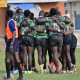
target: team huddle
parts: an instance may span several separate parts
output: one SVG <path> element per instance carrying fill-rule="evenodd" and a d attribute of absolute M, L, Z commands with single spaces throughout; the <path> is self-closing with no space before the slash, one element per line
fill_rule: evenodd
<path fill-rule="evenodd" d="M 46 61 L 46 55 L 48 50 L 49 59 L 49 63 L 48 67 L 51 74 L 70 73 L 77 73 L 76 69 L 75 58 L 75 54 L 74 56 L 75 50 L 75 48 L 72 49 L 72 53 L 71 50 L 72 35 L 73 36 L 74 36 L 73 31 L 73 26 L 74 26 L 69 17 L 65 16 L 61 16 L 61 13 L 54 8 L 51 8 L 48 16 L 46 16 L 44 11 L 40 11 L 39 13 L 39 17 L 37 18 L 33 16 L 35 15 L 28 10 L 26 10 L 25 9 L 24 14 L 22 9 L 17 9 L 15 14 L 14 15 L 12 10 L 8 10 L 6 13 L 7 24 L 6 31 L 6 59 L 5 57 L 6 66 L 7 78 L 3 80 L 11 80 L 10 75 L 10 65 L 13 65 L 11 66 L 11 70 L 14 74 L 15 73 L 19 72 L 19 78 L 16 80 L 24 80 L 24 78 L 22 72 L 25 74 L 32 74 L 34 72 L 38 72 L 39 74 L 43 74 L 46 73 L 46 66 L 47 68 Z M 40 70 L 38 71 L 37 70 L 35 66 L 35 56 L 34 58 L 35 53 L 35 49 L 37 49 L 38 55 L 38 61 L 40 68 Z M 59 61 L 61 62 L 62 66 L 62 70 L 59 69 Z M 56 70 L 57 71 L 53 72 L 53 67 L 55 65 Z M 22 70 L 22 67 L 24 67 L 24 70 Z M 27 66 L 27 62 L 28 64 L 28 69 Z M 28 55 L 28 60 L 27 58 Z M 19 70 L 16 70 L 17 69 Z"/>

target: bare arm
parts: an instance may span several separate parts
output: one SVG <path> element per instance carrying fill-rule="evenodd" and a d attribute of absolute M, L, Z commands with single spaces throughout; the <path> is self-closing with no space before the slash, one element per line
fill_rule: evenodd
<path fill-rule="evenodd" d="M 63 25 L 59 22 L 55 16 L 52 16 L 52 19 L 57 22 L 58 25 L 63 29 L 64 29 L 64 25 Z"/>
<path fill-rule="evenodd" d="M 47 22 L 47 21 L 44 17 L 43 19 L 35 18 L 37 22 Z"/>
<path fill-rule="evenodd" d="M 12 41 L 10 42 L 12 43 L 13 43 L 13 44 L 9 44 L 11 45 L 10 46 L 9 48 L 10 52 L 13 52 L 13 45 L 14 44 L 16 34 L 14 30 L 13 32 Z"/>
<path fill-rule="evenodd" d="M 43 34 L 44 30 L 36 28 L 37 27 L 32 27 L 32 29 L 38 32 L 42 32 Z"/>
<path fill-rule="evenodd" d="M 63 32 L 64 35 L 68 35 L 73 33 L 73 30 L 70 26 L 70 31 L 68 32 Z"/>
<path fill-rule="evenodd" d="M 28 30 L 24 32 L 26 34 L 31 32 L 32 31 L 30 27 Z"/>
<path fill-rule="evenodd" d="M 55 28 L 53 28 L 49 26 L 46 28 L 49 28 L 47 29 L 51 31 L 63 33 L 63 30 L 60 30 L 60 31 Z"/>
<path fill-rule="evenodd" d="M 20 35 L 24 35 L 30 33 L 32 30 L 30 27 L 27 31 L 23 32 L 20 31 Z"/>
<path fill-rule="evenodd" d="M 57 20 L 56 19 L 57 24 L 63 29 L 64 29 L 64 25 L 62 24 Z"/>
<path fill-rule="evenodd" d="M 14 43 L 16 34 L 14 30 L 13 32 L 13 35 L 11 43 Z"/>

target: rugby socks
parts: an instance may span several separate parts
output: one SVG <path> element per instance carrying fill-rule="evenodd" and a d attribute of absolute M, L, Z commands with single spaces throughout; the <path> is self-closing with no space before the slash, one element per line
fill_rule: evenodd
<path fill-rule="evenodd" d="M 31 66 L 30 67 L 29 65 L 28 70 L 31 71 Z"/>
<path fill-rule="evenodd" d="M 35 67 L 35 59 L 33 57 L 32 62 L 32 67 Z"/>
<path fill-rule="evenodd" d="M 10 78 L 10 62 L 6 62 L 6 68 L 7 74 L 7 78 Z"/>
<path fill-rule="evenodd" d="M 50 64 L 52 68 L 54 64 L 54 63 L 55 62 L 51 62 Z"/>
<path fill-rule="evenodd" d="M 22 67 L 20 62 L 18 62 L 17 65 L 19 72 L 19 77 L 23 77 L 22 72 Z"/>
<path fill-rule="evenodd" d="M 21 62 L 22 68 L 24 66 L 23 62 L 22 64 Z"/>
<path fill-rule="evenodd" d="M 34 67 L 34 71 L 36 71 L 36 67 Z"/>
<path fill-rule="evenodd" d="M 44 64 L 44 69 L 46 69 L 46 64 Z"/>
<path fill-rule="evenodd" d="M 54 66 L 56 67 L 56 71 L 59 72 L 60 70 L 59 71 L 59 66 Z"/>
<path fill-rule="evenodd" d="M 27 65 L 24 65 L 25 71 L 27 71 Z"/>

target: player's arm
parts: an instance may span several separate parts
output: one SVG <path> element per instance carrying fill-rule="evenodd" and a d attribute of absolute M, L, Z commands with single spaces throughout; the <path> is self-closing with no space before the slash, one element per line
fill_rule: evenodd
<path fill-rule="evenodd" d="M 44 30 L 36 28 L 36 26 L 33 26 L 32 29 L 36 31 L 41 33 L 46 32 Z"/>
<path fill-rule="evenodd" d="M 28 30 L 24 32 L 24 34 L 28 34 L 29 33 L 32 31 L 30 27 Z"/>
<path fill-rule="evenodd" d="M 47 29 L 50 31 L 58 32 L 63 33 L 63 30 L 56 29 L 56 28 L 51 27 L 49 26 L 51 25 L 47 26 Z"/>
<path fill-rule="evenodd" d="M 64 35 L 72 34 L 73 32 L 73 30 L 70 26 L 70 31 L 68 32 L 63 32 Z"/>
<path fill-rule="evenodd" d="M 13 33 L 11 44 L 12 43 L 14 43 L 16 34 L 14 30 Z"/>
<path fill-rule="evenodd" d="M 19 21 L 17 24 L 20 28 L 20 25 L 23 19 L 23 16 L 20 16 Z"/>
<path fill-rule="evenodd" d="M 20 31 L 20 35 L 24 35 L 30 33 L 32 31 L 30 27 L 27 31 L 23 32 Z"/>
<path fill-rule="evenodd" d="M 13 33 L 12 38 L 12 39 L 9 49 L 11 51 L 13 51 L 13 46 L 15 39 L 16 33 L 15 32 L 16 28 L 15 30 L 15 24 L 13 20 L 12 19 L 9 23 L 9 27 L 12 33 Z"/>
<path fill-rule="evenodd" d="M 36 26 L 34 22 L 32 21 L 30 21 L 28 22 L 31 29 L 34 30 L 38 32 L 44 32 L 44 30 L 36 28 Z"/>
<path fill-rule="evenodd" d="M 55 16 L 52 16 L 52 19 L 57 22 L 57 23 L 59 26 L 60 27 L 63 29 L 64 29 L 64 25 L 63 25 L 59 22 Z"/>
<path fill-rule="evenodd" d="M 47 22 L 47 20 L 45 18 L 39 19 L 40 18 L 35 18 L 37 22 Z"/>
<path fill-rule="evenodd" d="M 30 27 L 27 31 L 23 32 L 21 30 L 22 24 L 21 22 L 19 32 L 19 36 L 23 36 L 22 35 L 30 33 L 32 31 Z"/>

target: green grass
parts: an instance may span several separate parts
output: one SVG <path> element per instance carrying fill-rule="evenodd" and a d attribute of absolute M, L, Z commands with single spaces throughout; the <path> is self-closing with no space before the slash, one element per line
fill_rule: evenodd
<path fill-rule="evenodd" d="M 75 74 L 50 74 L 48 68 L 47 69 L 47 73 L 45 74 L 41 74 L 35 73 L 28 75 L 30 74 L 25 74 L 27 75 L 23 74 L 23 75 L 25 79 L 26 80 L 80 80 L 80 49 L 79 48 L 75 50 L 77 51 L 75 53 L 76 57 L 77 71 L 79 73 Z M 0 50 L 0 80 L 3 80 L 3 76 L 6 72 L 5 65 L 5 48 L 2 50 Z M 35 51 L 35 53 L 36 63 L 35 61 L 37 69 L 39 70 L 38 57 L 37 51 Z M 48 54 L 47 56 L 47 65 L 48 67 L 49 59 Z M 12 80 L 15 80 L 18 76 L 18 74 L 15 74 L 14 77 L 16 77 Z M 61 70 L 61 65 L 59 62 L 60 68 Z M 55 72 L 55 67 L 53 69 Z M 2 43 L 1 41 L 0 45 Z"/>

